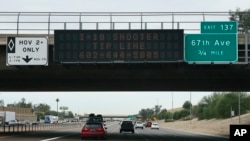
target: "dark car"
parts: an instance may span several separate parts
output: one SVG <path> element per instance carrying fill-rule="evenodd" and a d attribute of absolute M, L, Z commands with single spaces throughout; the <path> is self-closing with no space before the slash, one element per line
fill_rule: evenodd
<path fill-rule="evenodd" d="M 153 122 L 148 121 L 147 123 L 146 121 L 145 127 L 151 127 L 152 123 Z"/>
<path fill-rule="evenodd" d="M 123 131 L 127 132 L 131 132 L 134 133 L 134 126 L 132 122 L 133 121 L 122 121 L 120 129 L 120 133 L 124 132 Z"/>
<path fill-rule="evenodd" d="M 102 123 L 98 122 L 87 122 L 83 127 L 81 131 L 81 139 L 90 138 L 97 138 L 106 139 L 107 137 L 107 133 L 106 129 L 108 129 L 104 127 Z"/>

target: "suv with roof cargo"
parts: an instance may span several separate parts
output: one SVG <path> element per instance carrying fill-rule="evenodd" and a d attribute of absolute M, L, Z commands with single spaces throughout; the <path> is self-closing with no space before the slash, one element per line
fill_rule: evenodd
<path fill-rule="evenodd" d="M 134 126 L 132 122 L 133 121 L 122 121 L 120 129 L 120 133 L 125 132 L 123 131 L 127 132 L 131 132 L 134 133 Z"/>

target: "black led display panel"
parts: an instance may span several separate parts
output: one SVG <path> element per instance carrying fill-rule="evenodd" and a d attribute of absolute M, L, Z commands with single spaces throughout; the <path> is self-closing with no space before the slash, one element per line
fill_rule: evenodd
<path fill-rule="evenodd" d="M 54 61 L 62 63 L 143 63 L 147 62 L 149 63 L 176 62 L 183 61 L 184 31 L 182 30 L 55 30 L 54 35 Z"/>

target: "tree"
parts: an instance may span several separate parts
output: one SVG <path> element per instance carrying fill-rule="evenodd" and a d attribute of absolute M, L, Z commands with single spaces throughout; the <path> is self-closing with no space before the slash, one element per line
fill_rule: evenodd
<path fill-rule="evenodd" d="M 159 120 L 163 119 L 167 119 L 168 118 L 168 114 L 167 109 L 165 109 L 161 110 L 161 112 L 157 115 L 158 119 L 161 119 Z"/>
<path fill-rule="evenodd" d="M 42 120 L 40 119 L 44 120 L 44 113 L 40 112 L 36 112 L 37 120 L 38 121 Z"/>
<path fill-rule="evenodd" d="M 15 102 L 12 104 L 7 104 L 8 107 L 14 107 L 27 108 L 32 108 L 32 103 L 31 102 L 27 103 L 26 104 L 26 100 L 27 99 L 23 98 L 17 103 Z"/>
<path fill-rule="evenodd" d="M 159 120 L 163 119 L 167 120 L 165 119 L 172 119 L 172 113 L 167 111 L 167 109 L 162 109 L 161 111 L 157 116 L 157 117 Z"/>
<path fill-rule="evenodd" d="M 215 117 L 218 118 L 229 118 L 231 113 L 230 112 L 231 107 L 233 107 L 233 108 L 236 112 L 237 114 L 238 112 L 238 95 L 237 95 L 234 93 L 230 93 L 226 94 L 222 97 L 220 98 L 216 104 L 216 113 Z"/>
<path fill-rule="evenodd" d="M 250 9 L 242 11 L 241 11 L 239 7 L 238 9 L 235 10 L 237 11 L 231 11 L 230 9 L 229 13 L 231 17 L 230 18 L 231 21 L 237 21 L 238 23 L 238 29 L 240 33 L 244 33 L 245 31 L 249 31 L 250 29 Z"/>
<path fill-rule="evenodd" d="M 187 110 L 191 109 L 189 108 L 192 107 L 192 105 L 190 101 L 185 101 L 183 105 L 183 108 Z"/>
<path fill-rule="evenodd" d="M 58 115 L 57 111 L 53 110 L 46 112 L 45 115 L 49 115 L 58 116 Z"/>
<path fill-rule="evenodd" d="M 243 114 L 250 110 L 250 106 L 249 105 L 250 101 L 250 97 L 247 93 L 235 92 L 224 92 L 220 93 L 214 93 L 213 95 L 205 97 L 199 102 L 198 106 L 195 111 L 195 113 L 199 120 L 203 119 L 220 118 L 227 118 L 231 116 L 230 113 L 230 112 L 231 106 L 237 115 L 239 112 L 238 105 L 239 107 L 239 95 L 240 97 L 240 102 L 241 100 L 240 107 L 240 113 Z"/>
<path fill-rule="evenodd" d="M 163 106 L 160 105 L 155 105 L 155 108 L 154 108 L 156 116 L 161 110 L 161 107 Z"/>
<path fill-rule="evenodd" d="M 204 119 L 210 119 L 215 117 L 216 113 L 216 105 L 217 101 L 223 96 L 222 94 L 224 93 L 214 93 L 210 96 L 207 96 L 203 97 L 199 103 L 198 102 L 197 116 L 199 120 Z"/>
<path fill-rule="evenodd" d="M 0 100 L 0 106 L 4 106 L 4 100 Z"/>
<path fill-rule="evenodd" d="M 154 110 L 152 109 L 146 108 L 148 109 L 142 109 L 140 112 L 139 110 L 139 114 L 143 117 L 141 118 L 145 120 L 146 119 L 151 119 L 154 114 Z"/>
<path fill-rule="evenodd" d="M 40 103 L 40 104 L 33 107 L 35 112 L 41 112 L 45 113 L 50 111 L 50 106 L 49 105 Z"/>

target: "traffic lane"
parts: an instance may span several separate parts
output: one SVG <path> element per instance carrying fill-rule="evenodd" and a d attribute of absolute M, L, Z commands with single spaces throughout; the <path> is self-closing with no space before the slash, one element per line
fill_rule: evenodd
<path fill-rule="evenodd" d="M 114 139 L 118 139 L 123 140 L 123 139 L 130 140 L 163 140 L 188 141 L 201 141 L 199 140 L 208 141 L 227 141 L 230 139 L 227 137 L 223 137 L 211 135 L 207 135 L 198 133 L 193 133 L 180 131 L 167 129 L 168 128 L 160 128 L 159 130 L 155 129 L 148 128 L 140 129 L 135 129 L 135 134 L 129 133 L 131 132 L 119 133 L 119 129 L 120 125 L 119 124 L 115 124 L 107 130 L 111 130 L 109 133 L 110 138 Z"/>
<path fill-rule="evenodd" d="M 14 141 L 18 140 L 23 141 L 51 141 L 55 140 L 57 141 L 59 140 L 64 141 L 69 141 L 80 140 L 81 136 L 80 137 L 80 132 L 82 128 L 82 126 L 79 126 L 75 128 L 65 129 L 52 129 L 43 131 L 27 132 L 10 133 L 1 135 L 0 137 L 0 141 Z M 107 122 L 107 126 L 108 126 L 112 125 L 112 123 Z M 117 127 L 119 126 L 114 126 Z"/>
<path fill-rule="evenodd" d="M 228 141 L 229 139 L 230 138 L 216 136 L 212 135 L 207 135 L 198 133 L 194 133 L 186 132 L 176 130 L 172 130 L 165 128 L 161 128 L 161 126 L 159 130 L 155 129 L 147 128 L 145 128 L 142 134 L 145 134 L 144 137 L 149 139 L 153 138 L 157 138 L 159 140 L 174 140 L 172 139 L 179 141 L 185 140 L 186 141 L 201 141 L 199 140 L 206 141 Z M 140 131 L 137 128 L 136 132 Z M 142 132 L 141 130 L 140 132 Z"/>
<path fill-rule="evenodd" d="M 187 136 L 191 135 L 194 136 L 192 135 L 199 136 L 203 136 L 208 137 L 215 138 L 223 140 L 229 140 L 229 136 L 215 135 L 216 134 L 212 135 L 214 134 L 209 134 L 198 132 L 191 131 L 187 130 L 186 131 L 175 129 L 177 130 L 173 129 L 169 129 L 165 127 L 161 127 L 161 129 L 166 130 L 170 133 L 173 132 L 171 133 L 176 133 L 176 135 L 180 134 L 181 135 L 187 135 Z M 204 128 L 206 128 L 205 126 Z"/>
<path fill-rule="evenodd" d="M 131 140 L 135 141 L 139 140 L 156 141 L 163 141 L 167 140 L 174 141 L 201 141 L 199 140 L 206 141 L 228 141 L 228 139 L 218 138 L 219 137 L 201 135 L 197 134 L 193 134 L 189 133 L 170 130 L 164 128 L 160 128 L 160 130 L 156 130 L 148 128 L 140 129 L 135 129 L 135 133 L 133 134 L 130 132 L 125 132 L 121 133 L 119 132 L 120 126 L 118 122 L 113 122 L 115 123 L 111 123 L 107 124 L 108 132 L 108 140 L 117 141 L 124 141 Z M 5 136 L 2 138 L 0 138 L 0 141 L 15 141 L 17 140 L 24 141 L 73 141 L 80 140 L 80 133 L 81 129 L 79 126 L 79 128 L 59 130 L 55 130 L 41 131 L 26 133 L 21 133 L 9 136 Z"/>
<path fill-rule="evenodd" d="M 78 128 L 65 129 L 61 129 L 55 130 L 57 129 L 51 130 L 42 131 L 28 132 L 11 133 L 5 134 L 6 135 L 0 137 L 0 141 L 18 141 L 16 140 L 23 141 L 45 141 L 60 140 L 60 139 L 72 136 L 76 139 L 80 140 L 80 132 L 81 128 L 77 127 Z"/>

